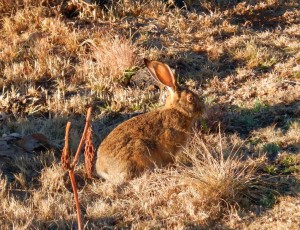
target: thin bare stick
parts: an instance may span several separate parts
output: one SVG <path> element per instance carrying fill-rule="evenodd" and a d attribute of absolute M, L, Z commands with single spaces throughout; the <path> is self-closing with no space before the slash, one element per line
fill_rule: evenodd
<path fill-rule="evenodd" d="M 286 83 L 290 83 L 300 85 L 300 82 L 288 80 L 283 80 L 282 82 Z"/>
<path fill-rule="evenodd" d="M 78 229 L 81 230 L 82 230 L 82 227 L 81 214 L 79 200 L 78 196 L 76 183 L 75 178 L 74 172 L 72 168 L 70 171 L 69 169 L 69 175 L 71 182 L 74 195 L 74 197 L 77 213 Z"/>
<path fill-rule="evenodd" d="M 65 140 L 65 144 L 63 150 L 61 158 L 62 166 L 62 168 L 66 170 L 67 168 L 69 171 L 70 167 L 70 163 L 69 146 L 69 136 L 71 124 L 71 122 L 68 122 L 66 126 Z"/>
<path fill-rule="evenodd" d="M 80 153 L 83 146 L 83 144 L 85 140 L 87 131 L 90 125 L 90 120 L 92 108 L 90 107 L 89 106 L 87 113 L 86 122 L 85 126 L 81 139 L 76 153 L 71 165 L 71 168 L 74 168 L 78 160 L 79 156 Z"/>
<path fill-rule="evenodd" d="M 69 136 L 71 124 L 71 122 L 68 122 L 66 126 L 65 142 L 65 146 L 64 146 L 61 158 L 62 164 L 63 169 L 68 169 L 69 171 L 69 175 L 71 182 L 73 191 L 77 214 L 78 228 L 80 230 L 82 230 L 82 226 L 81 215 L 80 206 L 77 189 L 75 177 L 74 172 L 74 167 L 75 167 L 79 157 L 80 152 L 82 148 L 84 142 L 87 137 L 87 132 L 90 128 L 91 106 L 88 110 L 87 114 L 85 127 L 75 156 L 72 162 L 72 164 L 70 163 L 69 144 Z M 89 134 L 89 140 L 91 143 L 91 134 Z"/>
<path fill-rule="evenodd" d="M 70 164 L 69 144 L 69 136 L 70 132 L 71 122 L 68 122 L 66 126 L 65 140 L 65 144 L 62 153 L 61 160 L 62 164 L 62 168 L 69 171 L 69 176 L 71 181 L 74 197 L 76 207 L 78 224 L 78 229 L 80 230 L 82 229 L 81 214 L 78 196 L 76 183 L 73 169 Z"/>

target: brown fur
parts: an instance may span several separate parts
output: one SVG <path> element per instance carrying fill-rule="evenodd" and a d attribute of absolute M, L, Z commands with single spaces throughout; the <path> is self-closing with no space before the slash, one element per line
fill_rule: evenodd
<path fill-rule="evenodd" d="M 180 88 L 177 84 L 176 79 L 169 67 L 165 64 L 158 62 L 145 60 L 145 63 L 153 77 L 170 88 L 171 92 L 167 98 L 165 106 L 159 110 L 149 112 L 130 119 L 116 127 L 102 142 L 97 151 L 96 171 L 102 177 L 114 183 L 120 183 L 138 176 L 146 170 L 156 167 L 163 167 L 170 163 L 172 163 L 176 154 L 186 143 L 190 135 L 195 119 L 199 117 L 202 112 L 202 103 L 199 97 L 188 89 Z"/>

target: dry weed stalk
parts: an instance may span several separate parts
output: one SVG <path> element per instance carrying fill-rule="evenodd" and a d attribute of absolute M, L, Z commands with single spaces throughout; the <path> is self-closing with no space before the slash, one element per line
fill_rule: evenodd
<path fill-rule="evenodd" d="M 66 170 L 69 170 L 69 174 L 73 190 L 77 213 L 78 229 L 81 230 L 82 228 L 81 214 L 80 209 L 80 205 L 78 197 L 76 182 L 74 173 L 74 169 L 77 163 L 84 141 L 86 141 L 85 154 L 84 152 L 85 158 L 85 164 L 86 172 L 89 178 L 93 177 L 92 176 L 92 171 L 93 167 L 92 165 L 94 157 L 94 149 L 92 141 L 92 133 L 90 124 L 91 110 L 91 106 L 88 110 L 87 114 L 85 127 L 78 147 L 77 151 L 73 160 L 71 164 L 70 162 L 69 145 L 69 136 L 71 124 L 71 122 L 68 122 L 66 127 L 65 142 L 65 146 L 64 146 L 61 158 L 62 164 L 62 168 Z"/>
<path fill-rule="evenodd" d="M 85 158 L 85 167 L 86 173 L 88 178 L 92 178 L 93 167 L 94 157 L 94 148 L 92 138 L 92 130 L 90 126 L 89 124 L 86 135 L 85 148 L 84 154 Z"/>
<path fill-rule="evenodd" d="M 69 170 L 71 169 L 70 164 L 69 146 L 69 135 L 71 124 L 71 122 L 68 122 L 66 126 L 65 140 L 65 144 L 63 149 L 61 158 L 62 166 L 63 169 L 66 170 L 68 169 Z"/>

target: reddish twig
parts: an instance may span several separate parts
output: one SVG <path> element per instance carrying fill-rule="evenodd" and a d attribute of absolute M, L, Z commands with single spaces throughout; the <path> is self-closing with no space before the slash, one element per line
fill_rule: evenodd
<path fill-rule="evenodd" d="M 94 153 L 93 155 L 94 149 L 92 143 L 91 130 L 90 123 L 91 111 L 91 107 L 90 107 L 87 112 L 86 123 L 77 151 L 73 160 L 71 164 L 70 162 L 69 145 L 69 136 L 71 124 L 71 122 L 68 122 L 66 126 L 65 143 L 65 145 L 63 149 L 61 158 L 62 164 L 63 169 L 68 170 L 69 170 L 69 175 L 71 182 L 74 195 L 74 198 L 77 212 L 78 230 L 82 230 L 82 226 L 81 215 L 80 206 L 77 189 L 74 171 L 74 169 L 77 163 L 84 141 L 87 140 L 86 147 L 86 162 L 89 161 L 86 164 L 86 169 L 88 166 L 91 170 L 87 170 L 87 175 L 91 177 L 92 171 L 92 167 L 91 163 L 93 160 Z"/>
<path fill-rule="evenodd" d="M 74 197 L 77 213 L 78 229 L 81 230 L 82 230 L 82 226 L 81 215 L 80 206 L 77 190 L 76 182 L 75 178 L 74 171 L 72 168 L 70 171 L 69 169 L 69 174 L 71 182 L 74 195 Z"/>
<path fill-rule="evenodd" d="M 76 153 L 71 165 L 71 168 L 74 168 L 78 160 L 79 156 L 80 153 L 83 146 L 83 144 L 86 138 L 86 134 L 88 129 L 90 125 L 90 120 L 92 108 L 90 107 L 87 112 L 86 122 L 85 126 L 80 142 Z"/>
<path fill-rule="evenodd" d="M 80 230 L 82 229 L 81 214 L 80 207 L 77 190 L 76 182 L 74 172 L 74 168 L 71 167 L 70 163 L 69 144 L 69 136 L 71 124 L 71 122 L 68 122 L 66 126 L 65 141 L 65 145 L 63 149 L 62 156 L 61 155 L 62 168 L 69 171 L 69 175 L 71 182 L 74 195 L 74 198 L 77 212 L 78 228 Z"/>

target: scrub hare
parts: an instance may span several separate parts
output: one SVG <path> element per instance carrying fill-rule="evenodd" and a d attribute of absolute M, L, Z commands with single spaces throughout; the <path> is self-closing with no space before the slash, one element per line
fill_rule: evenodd
<path fill-rule="evenodd" d="M 168 65 L 157 61 L 151 61 L 143 59 L 151 75 L 158 81 L 169 88 L 170 92 L 168 96 L 164 107 L 132 118 L 118 125 L 103 141 L 98 148 L 97 153 L 96 170 L 99 176 L 107 180 L 117 184 L 124 182 L 140 175 L 145 171 L 157 167 L 163 167 L 174 161 L 174 157 L 183 146 L 185 146 L 190 135 L 194 122 L 202 114 L 203 104 L 199 96 L 187 89 L 179 86 L 173 73 Z"/>

